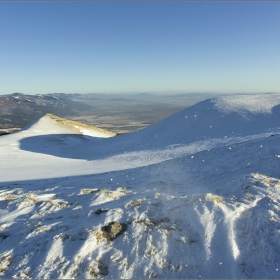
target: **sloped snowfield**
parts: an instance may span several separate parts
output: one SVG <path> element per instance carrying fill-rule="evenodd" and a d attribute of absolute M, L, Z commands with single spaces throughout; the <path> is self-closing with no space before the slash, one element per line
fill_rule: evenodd
<path fill-rule="evenodd" d="M 104 139 L 79 135 L 63 129 L 45 117 L 22 132 L 0 137 L 0 277 L 5 278 L 203 278 L 280 278 L 280 133 L 280 95 L 265 95 L 231 96 L 203 101 L 148 128 L 133 133 Z"/>

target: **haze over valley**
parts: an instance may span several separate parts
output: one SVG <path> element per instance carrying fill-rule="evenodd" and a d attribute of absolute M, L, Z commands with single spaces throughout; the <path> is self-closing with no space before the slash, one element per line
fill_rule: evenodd
<path fill-rule="evenodd" d="M 27 95 L 20 93 L 14 93 L 7 95 L 0 95 L 0 135 L 16 131 L 21 128 L 49 113 L 73 120 L 107 129 L 117 133 L 127 133 L 148 126 L 161 120 L 174 113 L 192 105 L 199 101 L 207 98 L 210 94 L 193 94 L 171 95 L 161 95 L 145 93 L 141 94 L 68 94 L 60 93 L 31 95 Z M 215 96 L 214 93 L 209 96 Z"/>

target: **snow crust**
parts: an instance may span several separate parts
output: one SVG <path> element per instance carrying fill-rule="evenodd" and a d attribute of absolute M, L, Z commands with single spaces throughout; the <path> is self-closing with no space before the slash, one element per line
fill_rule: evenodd
<path fill-rule="evenodd" d="M 263 94 L 261 95 L 237 95 L 221 97 L 218 98 L 213 101 L 215 103 L 215 107 L 219 110 L 226 113 L 230 113 L 235 112 L 243 114 L 246 112 L 250 112 L 254 114 L 268 114 L 272 113 L 272 108 L 280 104 L 280 96 L 273 94 Z"/>
<path fill-rule="evenodd" d="M 280 254 L 280 171 L 280 124 L 279 95 L 266 95 L 230 96 L 206 100 L 175 114 L 152 126 L 129 134 L 106 138 L 93 137 L 81 134 L 72 127 L 67 127 L 49 117 L 44 117 L 20 132 L 0 137 L 0 277 L 5 278 L 68 278 L 279 278 Z"/>

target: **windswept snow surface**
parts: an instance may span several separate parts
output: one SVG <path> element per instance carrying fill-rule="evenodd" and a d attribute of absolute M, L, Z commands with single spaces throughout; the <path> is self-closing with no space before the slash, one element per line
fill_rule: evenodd
<path fill-rule="evenodd" d="M 261 113 L 268 114 L 272 113 L 272 109 L 280 103 L 280 95 L 266 94 L 265 99 L 263 95 L 235 95 L 231 96 L 221 97 L 215 100 L 215 107 L 224 112 L 230 113 L 237 112 L 245 115 L 249 112 L 252 113 L 257 114 Z"/>
<path fill-rule="evenodd" d="M 280 278 L 280 147 L 280 94 L 244 95 L 222 97 L 201 102 L 147 128 L 135 132 L 105 139 L 72 133 L 46 117 L 20 132 L 0 137 L 0 277 L 5 278 L 205 278 Z"/>

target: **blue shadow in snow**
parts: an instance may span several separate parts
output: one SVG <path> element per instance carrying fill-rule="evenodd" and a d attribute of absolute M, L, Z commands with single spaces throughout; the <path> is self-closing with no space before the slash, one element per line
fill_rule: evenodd
<path fill-rule="evenodd" d="M 96 145 L 100 148 L 100 142 L 104 143 L 110 138 L 97 138 L 89 136 L 74 134 L 50 134 L 48 135 L 41 135 L 29 137 L 24 138 L 20 140 L 20 149 L 23 150 L 38 153 L 51 155 L 59 157 L 76 159 L 80 159 L 91 160 L 96 159 L 101 156 L 101 151 L 95 152 Z"/>

